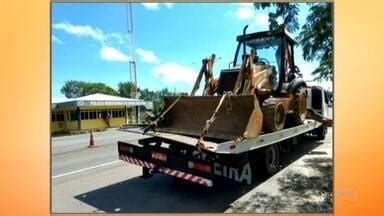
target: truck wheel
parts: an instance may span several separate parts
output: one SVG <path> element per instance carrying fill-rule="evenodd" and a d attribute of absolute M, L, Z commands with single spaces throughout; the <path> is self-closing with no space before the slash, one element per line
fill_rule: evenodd
<path fill-rule="evenodd" d="M 320 127 L 315 129 L 313 133 L 315 133 L 313 134 L 317 136 L 315 137 L 319 140 L 321 140 L 325 139 L 326 134 L 327 132 L 327 128 L 323 126 Z"/>
<path fill-rule="evenodd" d="M 279 163 L 279 150 L 277 145 L 270 145 L 264 149 L 263 160 L 264 164 L 265 172 L 270 175 L 275 173 L 278 171 Z"/>
<path fill-rule="evenodd" d="M 249 159 L 252 171 L 252 181 L 255 182 L 254 180 L 259 178 L 262 177 L 266 177 L 277 172 L 278 171 L 279 163 L 279 149 L 278 144 L 274 144 L 263 148 L 254 150 L 255 151 L 250 152 Z"/>
<path fill-rule="evenodd" d="M 263 115 L 263 131 L 266 132 L 275 132 L 283 129 L 284 127 L 286 117 L 285 114 L 285 109 L 281 99 L 277 98 L 269 98 L 264 101 L 262 106 L 261 108 Z"/>
<path fill-rule="evenodd" d="M 285 153 L 290 152 L 292 150 L 293 142 L 293 138 L 289 138 L 291 139 L 284 140 L 280 142 L 279 141 L 279 146 L 280 152 Z"/>
<path fill-rule="evenodd" d="M 295 90 L 294 94 L 293 119 L 293 123 L 296 125 L 302 125 L 306 117 L 307 110 L 306 97 L 305 88 L 303 87 L 299 87 Z"/>

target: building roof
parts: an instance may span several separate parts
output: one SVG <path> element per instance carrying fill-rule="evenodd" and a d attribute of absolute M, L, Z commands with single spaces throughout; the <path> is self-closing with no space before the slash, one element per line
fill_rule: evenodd
<path fill-rule="evenodd" d="M 152 109 L 153 105 L 151 101 L 146 101 L 139 99 L 135 99 L 116 96 L 109 95 L 98 93 L 90 95 L 89 95 L 76 98 L 65 99 L 61 101 L 55 102 L 52 103 L 52 108 L 74 107 L 89 106 L 96 106 L 121 105 L 130 107 L 135 106 L 143 106 L 147 109 Z"/>

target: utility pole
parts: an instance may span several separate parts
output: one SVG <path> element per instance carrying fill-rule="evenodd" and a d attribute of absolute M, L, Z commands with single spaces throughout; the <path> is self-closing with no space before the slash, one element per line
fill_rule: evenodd
<path fill-rule="evenodd" d="M 133 19 L 132 6 L 131 2 L 127 2 L 127 25 L 128 35 L 130 44 L 130 56 L 129 67 L 131 87 L 131 98 L 138 99 L 137 86 L 136 70 L 135 53 L 134 41 L 133 26 Z M 136 105 L 135 110 L 136 116 L 136 123 L 140 123 L 140 107 Z"/>
<path fill-rule="evenodd" d="M 127 27 L 129 40 L 130 52 L 129 70 L 130 74 L 130 81 L 133 85 L 131 87 L 131 97 L 136 99 L 138 98 L 137 89 L 136 67 L 135 56 L 134 38 L 133 29 L 133 24 L 132 5 L 130 1 L 128 4 L 127 2 Z"/>

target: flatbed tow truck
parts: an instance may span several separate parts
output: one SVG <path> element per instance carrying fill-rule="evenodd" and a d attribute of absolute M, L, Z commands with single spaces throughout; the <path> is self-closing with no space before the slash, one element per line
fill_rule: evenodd
<path fill-rule="evenodd" d="M 131 143 L 120 141 L 118 143 L 119 158 L 124 161 L 143 167 L 143 177 L 148 178 L 158 171 L 184 180 L 211 187 L 216 178 L 225 178 L 240 182 L 251 184 L 258 173 L 255 166 L 267 166 L 271 169 L 277 169 L 279 162 L 279 154 L 272 156 L 256 157 L 263 153 L 268 154 L 270 148 L 284 148 L 284 145 L 291 145 L 299 142 L 301 136 L 323 126 L 323 124 L 315 120 L 306 120 L 303 125 L 298 126 L 272 133 L 266 134 L 253 139 L 238 141 L 228 141 L 220 143 L 214 142 L 206 142 L 207 146 L 206 150 L 200 152 L 196 150 L 195 146 L 197 139 L 186 136 L 168 133 L 157 132 L 156 134 L 148 134 L 152 137 L 142 139 L 135 143 Z M 257 160 L 263 158 L 264 160 Z"/>
<path fill-rule="evenodd" d="M 294 65 L 293 56 L 293 47 L 294 41 L 285 30 L 262 32 L 246 34 L 244 27 L 243 35 L 237 37 L 238 44 L 232 68 L 222 70 L 219 79 L 214 79 L 212 75 L 212 66 L 216 56 L 203 60 L 203 65 L 190 96 L 170 97 L 165 98 L 166 109 L 160 117 L 142 131 L 149 137 L 130 142 L 118 141 L 118 147 L 119 159 L 142 167 L 142 177 L 148 178 L 157 173 L 162 173 L 173 176 L 179 180 L 183 180 L 210 187 L 219 179 L 227 179 L 242 183 L 252 184 L 257 176 L 263 174 L 271 175 L 277 172 L 279 167 L 279 152 L 287 151 L 301 140 L 302 136 L 309 134 L 314 135 L 320 139 L 324 139 L 327 129 L 332 123 L 328 114 L 324 90 L 318 86 L 309 86 L 302 80 L 298 68 Z M 205 85 L 202 96 L 194 96 L 204 73 Z M 246 46 L 251 48 L 250 54 L 246 54 Z M 238 55 L 243 47 L 243 56 Z M 258 58 L 256 51 L 264 57 Z M 241 64 L 236 63 L 238 59 L 242 59 Z"/>

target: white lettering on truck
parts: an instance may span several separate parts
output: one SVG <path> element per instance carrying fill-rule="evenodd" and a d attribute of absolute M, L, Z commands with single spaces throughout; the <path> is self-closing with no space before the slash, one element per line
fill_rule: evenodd
<path fill-rule="evenodd" d="M 239 182 L 244 182 L 242 181 L 246 180 L 247 184 L 251 184 L 251 176 L 252 174 L 250 165 L 247 162 L 243 167 L 241 173 L 241 175 L 239 175 L 239 168 L 235 168 L 226 166 L 225 165 L 221 165 L 218 163 L 214 163 L 214 174 L 218 176 L 222 176 Z"/>

